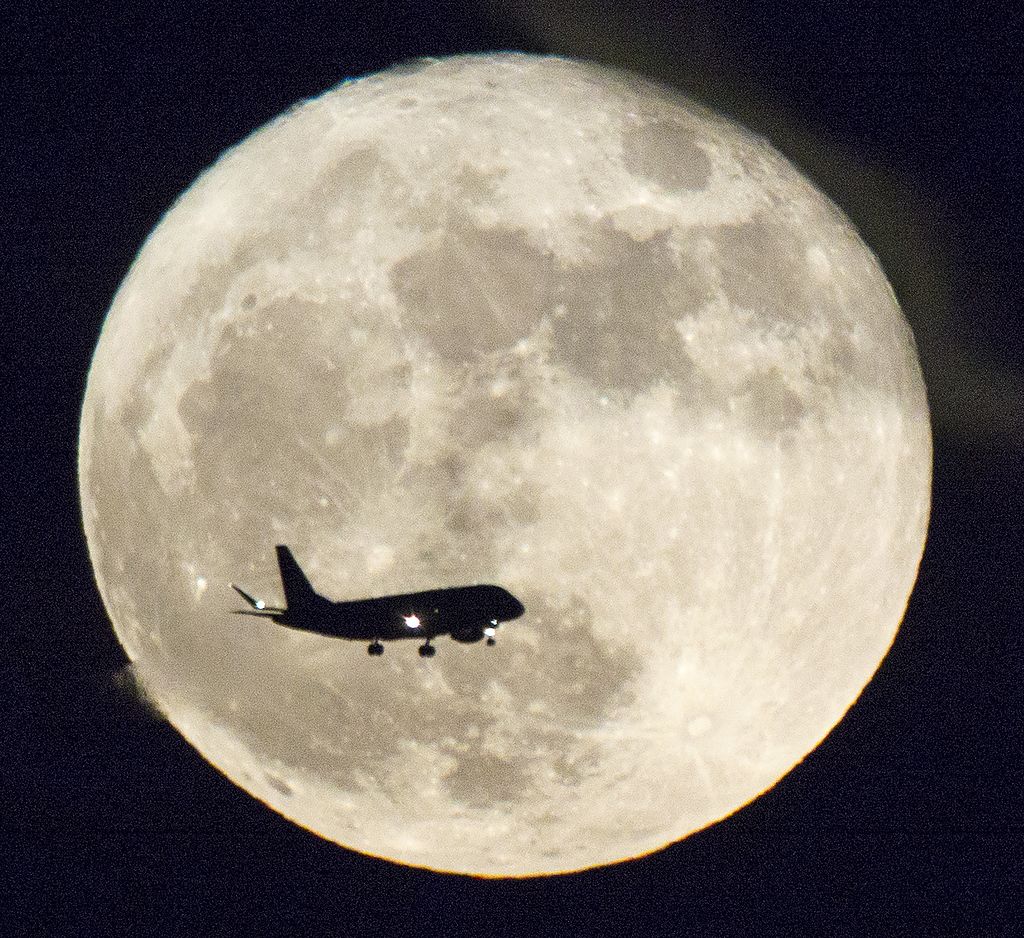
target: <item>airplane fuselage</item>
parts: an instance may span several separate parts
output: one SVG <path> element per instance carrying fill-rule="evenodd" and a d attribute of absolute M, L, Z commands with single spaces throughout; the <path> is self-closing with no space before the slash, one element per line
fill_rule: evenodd
<path fill-rule="evenodd" d="M 433 590 L 351 601 L 332 601 L 319 596 L 307 605 L 292 607 L 270 618 L 281 625 L 322 635 L 362 641 L 408 639 L 425 640 L 448 634 L 458 641 L 476 641 L 484 637 L 485 629 L 521 616 L 523 612 L 522 604 L 500 586 L 477 585 Z"/>

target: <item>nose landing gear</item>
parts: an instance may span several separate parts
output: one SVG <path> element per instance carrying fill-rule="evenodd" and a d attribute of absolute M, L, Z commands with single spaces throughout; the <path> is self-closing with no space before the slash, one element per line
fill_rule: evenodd
<path fill-rule="evenodd" d="M 428 658 L 433 657 L 436 653 L 436 649 L 428 640 L 418 648 L 418 652 L 421 657 Z"/>
<path fill-rule="evenodd" d="M 384 644 L 378 640 L 375 640 L 368 645 L 368 654 L 371 656 L 378 656 L 382 655 L 384 651 Z"/>

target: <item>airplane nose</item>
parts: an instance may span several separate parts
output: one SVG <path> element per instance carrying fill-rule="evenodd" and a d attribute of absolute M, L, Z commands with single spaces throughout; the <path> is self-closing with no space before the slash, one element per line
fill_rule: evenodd
<path fill-rule="evenodd" d="M 496 587 L 496 591 L 493 595 L 494 609 L 501 621 L 508 621 L 522 616 L 526 610 L 521 602 L 507 590 L 501 587 Z"/>

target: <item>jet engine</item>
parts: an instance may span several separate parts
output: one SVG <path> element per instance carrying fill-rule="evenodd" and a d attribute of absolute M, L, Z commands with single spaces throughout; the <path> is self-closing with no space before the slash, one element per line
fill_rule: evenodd
<path fill-rule="evenodd" d="M 463 643 L 472 643 L 480 641 L 484 636 L 484 630 L 483 626 L 466 626 L 452 631 L 452 638 L 456 641 Z"/>

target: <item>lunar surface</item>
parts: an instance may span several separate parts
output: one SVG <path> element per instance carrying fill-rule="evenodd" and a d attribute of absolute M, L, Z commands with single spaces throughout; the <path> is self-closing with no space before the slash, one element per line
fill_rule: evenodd
<path fill-rule="evenodd" d="M 345 83 L 277 119 L 222 156 L 170 209 L 146 242 L 114 300 L 92 362 L 80 425 L 80 491 L 88 544 L 106 609 L 137 674 L 170 721 L 215 767 L 273 809 L 340 845 L 407 864 L 479 875 L 520 876 L 581 869 L 651 852 L 730 814 L 771 786 L 817 745 L 856 699 L 894 640 L 922 554 L 929 507 L 931 450 L 927 402 L 912 336 L 880 267 L 843 214 L 762 139 L 705 109 L 634 77 L 563 59 L 508 54 L 435 60 Z M 340 600 L 476 583 L 499 583 L 523 601 L 527 614 L 499 629 L 495 648 L 439 640 L 436 658 L 420 659 L 414 642 L 392 644 L 376 659 L 364 647 L 234 615 L 233 580 L 272 603 L 283 599 L 272 548 L 288 543 L 321 593 Z"/>

